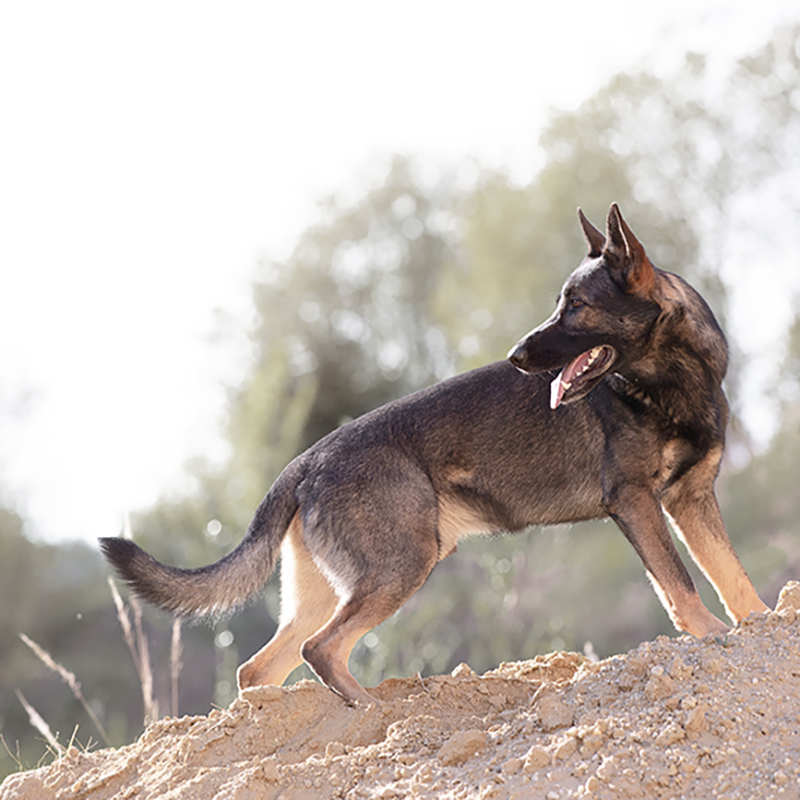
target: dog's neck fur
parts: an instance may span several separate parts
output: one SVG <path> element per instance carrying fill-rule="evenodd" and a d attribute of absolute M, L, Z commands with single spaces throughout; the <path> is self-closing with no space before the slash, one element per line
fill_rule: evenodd
<path fill-rule="evenodd" d="M 609 384 L 615 392 L 655 412 L 676 432 L 690 432 L 711 422 L 708 418 L 716 403 L 699 404 L 686 398 L 714 394 L 717 399 L 725 397 L 721 385 L 727 369 L 728 351 L 724 336 L 712 312 L 700 295 L 679 276 L 655 268 L 656 280 L 655 290 L 666 304 L 664 312 L 655 323 L 653 351 L 659 351 L 659 360 L 651 360 L 646 352 L 623 372 L 610 376 Z M 702 352 L 697 349 L 696 340 L 690 341 L 676 335 L 682 328 L 677 323 L 689 315 L 703 330 L 701 340 L 706 344 Z M 668 336 L 673 344 L 668 364 L 664 364 L 665 348 L 657 346 L 661 338 Z M 686 392 L 686 380 L 700 383 L 696 393 Z M 715 427 L 724 429 L 727 419 L 715 421 Z M 691 361 L 693 367 L 700 365 L 700 370 L 685 367 Z M 679 381 L 669 376 L 678 374 L 682 375 Z"/>

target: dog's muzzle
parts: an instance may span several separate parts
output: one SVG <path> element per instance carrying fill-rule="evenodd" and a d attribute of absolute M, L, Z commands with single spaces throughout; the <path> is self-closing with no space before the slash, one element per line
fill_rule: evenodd
<path fill-rule="evenodd" d="M 507 356 L 508 360 L 518 369 L 525 372 L 526 354 L 523 342 L 519 342 L 510 350 Z"/>

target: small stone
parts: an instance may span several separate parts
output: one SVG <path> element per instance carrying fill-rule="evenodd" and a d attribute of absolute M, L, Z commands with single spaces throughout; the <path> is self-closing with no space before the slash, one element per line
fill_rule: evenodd
<path fill-rule="evenodd" d="M 674 681 L 668 675 L 656 673 L 652 674 L 645 687 L 645 694 L 650 701 L 662 700 L 674 692 L 675 686 Z"/>
<path fill-rule="evenodd" d="M 462 661 L 451 673 L 451 677 L 460 678 L 472 677 L 476 675 L 476 674 L 469 665 Z"/>
<path fill-rule="evenodd" d="M 487 739 L 485 732 L 478 730 L 470 730 L 454 734 L 441 748 L 438 755 L 439 760 L 444 766 L 457 765 L 463 763 L 485 747 Z"/>
<path fill-rule="evenodd" d="M 504 774 L 511 775 L 515 774 L 521 770 L 525 762 L 523 758 L 512 758 L 502 766 L 501 771 Z"/>
<path fill-rule="evenodd" d="M 673 711 L 677 709 L 680 703 L 680 698 L 672 696 L 666 699 L 664 703 L 665 708 L 669 711 Z"/>
<path fill-rule="evenodd" d="M 573 738 L 568 738 L 558 746 L 554 752 L 554 760 L 564 760 L 576 752 L 578 748 L 578 742 Z"/>
<path fill-rule="evenodd" d="M 684 739 L 686 735 L 684 730 L 676 724 L 671 723 L 662 731 L 658 735 L 655 740 L 655 742 L 658 746 L 667 747 Z"/>
<path fill-rule="evenodd" d="M 686 730 L 697 732 L 702 731 L 706 725 L 705 716 L 708 706 L 705 702 L 700 704 L 686 712 L 683 725 Z"/>
<path fill-rule="evenodd" d="M 798 613 L 795 609 L 791 608 L 787 608 L 780 611 L 780 616 L 783 621 L 788 624 L 794 624 L 797 618 Z"/>
<path fill-rule="evenodd" d="M 627 664 L 627 670 L 633 675 L 640 678 L 646 673 L 648 663 L 646 659 L 637 654 L 628 655 Z"/>
<path fill-rule="evenodd" d="M 549 752 L 539 745 L 533 745 L 526 755 L 523 767 L 524 772 L 534 772 L 550 764 L 551 758 Z"/>
<path fill-rule="evenodd" d="M 326 746 L 325 753 L 326 757 L 333 758 L 345 755 L 345 746 L 341 742 L 333 741 Z"/>
<path fill-rule="evenodd" d="M 272 759 L 263 761 L 260 767 L 260 775 L 263 780 L 275 783 L 280 780 L 280 769 L 278 763 Z"/>
<path fill-rule="evenodd" d="M 602 734 L 596 730 L 583 738 L 580 753 L 585 758 L 589 758 L 599 751 L 603 744 L 604 738 Z"/>
<path fill-rule="evenodd" d="M 693 669 L 691 666 L 686 664 L 679 656 L 676 656 L 671 663 L 669 667 L 669 675 L 676 680 L 684 680 L 692 676 Z"/>
<path fill-rule="evenodd" d="M 611 781 L 617 772 L 617 762 L 613 756 L 606 757 L 598 768 L 596 774 L 599 779 L 605 782 Z"/>
<path fill-rule="evenodd" d="M 564 727 L 568 727 L 573 724 L 574 716 L 573 709 L 560 700 L 558 696 L 553 693 L 548 693 L 540 697 L 536 703 L 536 710 L 540 724 L 545 732 L 549 732 Z"/>
<path fill-rule="evenodd" d="M 788 609 L 792 609 L 796 612 L 800 611 L 800 582 L 796 581 L 789 581 L 781 590 L 775 610 L 779 613 Z"/>

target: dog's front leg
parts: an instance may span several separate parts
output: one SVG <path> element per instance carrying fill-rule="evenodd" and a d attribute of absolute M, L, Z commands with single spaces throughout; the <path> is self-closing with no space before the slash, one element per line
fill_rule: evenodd
<path fill-rule="evenodd" d="M 700 637 L 716 632 L 727 632 L 730 628 L 705 608 L 672 540 L 662 509 L 649 488 L 631 484 L 621 484 L 606 492 L 604 500 L 608 514 L 612 517 L 636 550 L 644 565 L 658 595 L 676 628 Z"/>
<path fill-rule="evenodd" d="M 726 531 L 713 488 L 713 482 L 705 481 L 698 485 L 702 472 L 693 470 L 668 490 L 663 499 L 664 508 L 672 520 L 678 534 L 686 545 L 692 557 L 712 584 L 721 600 L 729 617 L 737 623 L 752 612 L 763 612 L 770 610 L 761 600 L 735 551 Z"/>

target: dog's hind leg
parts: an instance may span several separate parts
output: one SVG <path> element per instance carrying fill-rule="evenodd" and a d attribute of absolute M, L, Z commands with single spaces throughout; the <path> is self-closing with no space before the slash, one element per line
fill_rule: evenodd
<path fill-rule="evenodd" d="M 267 644 L 238 669 L 238 683 L 240 691 L 251 687 L 270 684 L 281 685 L 293 670 L 302 663 L 301 647 L 304 641 L 328 621 L 336 610 L 338 599 L 330 585 L 317 568 L 303 540 L 303 529 L 299 514 L 291 522 L 281 548 L 281 607 L 278 630 Z"/>
<path fill-rule="evenodd" d="M 340 598 L 340 603 L 333 617 L 302 645 L 302 656 L 324 683 L 352 704 L 368 704 L 376 701 L 358 683 L 348 669 L 348 660 L 353 647 L 362 636 L 392 615 L 421 587 L 438 561 L 439 551 L 435 498 L 426 477 L 404 475 L 405 480 L 396 479 L 395 491 L 355 502 L 340 515 L 340 523 L 349 535 L 337 540 L 336 550 L 326 565 L 324 557 L 321 563 L 323 574 L 329 571 Z"/>
<path fill-rule="evenodd" d="M 678 534 L 686 545 L 693 559 L 713 585 L 730 618 L 736 622 L 746 617 L 752 612 L 762 612 L 770 610 L 761 600 L 735 551 L 726 531 L 713 488 L 713 479 L 716 474 L 716 469 L 709 475 L 702 462 L 668 490 L 663 499 L 664 508 L 672 520 Z"/>
<path fill-rule="evenodd" d="M 374 585 L 371 589 L 359 590 L 342 604 L 329 622 L 305 642 L 302 648 L 303 658 L 325 684 L 353 705 L 375 703 L 375 699 L 358 683 L 349 671 L 348 662 L 351 651 L 359 639 L 398 610 L 422 585 L 436 563 L 438 550 L 432 546 L 428 562 L 421 566 L 413 583 L 398 586 L 391 583 Z"/>
<path fill-rule="evenodd" d="M 635 548 L 643 563 L 658 595 L 674 624 L 679 629 L 700 637 L 713 632 L 726 632 L 730 628 L 705 608 L 693 582 L 674 544 L 661 508 L 649 489 L 632 485 L 626 485 L 615 489 L 612 499 L 606 500 L 609 513 Z"/>

